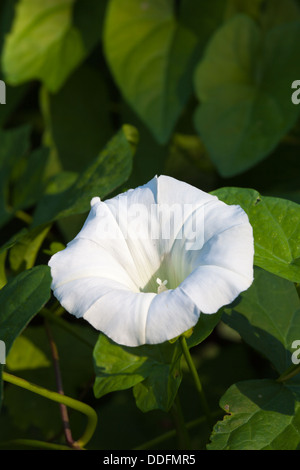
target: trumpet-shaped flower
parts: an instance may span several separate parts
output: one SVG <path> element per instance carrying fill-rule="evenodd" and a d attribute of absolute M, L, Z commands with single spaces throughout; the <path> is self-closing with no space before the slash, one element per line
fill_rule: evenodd
<path fill-rule="evenodd" d="M 244 211 L 238 206 L 225 204 L 215 196 L 206 193 L 188 184 L 166 176 L 159 176 L 144 185 L 102 202 L 98 196 L 92 199 L 90 212 L 82 229 L 63 251 L 56 253 L 50 260 L 53 292 L 64 308 L 78 318 L 82 317 L 117 343 L 129 346 L 160 343 L 178 336 L 195 325 L 201 314 L 211 314 L 217 312 L 221 307 L 230 303 L 243 291 L 249 288 L 253 280 L 253 258 L 254 252 L 252 228 Z"/>

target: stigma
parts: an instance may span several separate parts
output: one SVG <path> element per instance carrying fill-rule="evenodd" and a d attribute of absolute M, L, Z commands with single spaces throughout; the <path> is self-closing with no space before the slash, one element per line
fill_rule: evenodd
<path fill-rule="evenodd" d="M 169 281 L 165 280 L 163 282 L 158 278 L 157 277 L 156 281 L 158 285 L 157 292 L 157 294 L 159 294 L 163 292 L 168 290 L 168 287 L 167 289 L 166 285 L 168 282 Z"/>

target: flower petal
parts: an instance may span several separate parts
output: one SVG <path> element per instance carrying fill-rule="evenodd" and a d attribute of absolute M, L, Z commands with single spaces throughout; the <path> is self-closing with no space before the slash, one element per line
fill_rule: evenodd
<path fill-rule="evenodd" d="M 178 336 L 192 327 L 196 324 L 201 313 L 192 300 L 187 296 L 183 290 L 180 287 L 173 290 L 165 291 L 155 296 L 152 301 L 149 308 L 146 325 L 146 344 L 152 344 L 161 343 L 174 338 Z"/>
<path fill-rule="evenodd" d="M 150 303 L 157 294 L 151 293 L 134 293 L 117 282 L 103 278 L 95 277 L 97 278 L 87 278 L 71 281 L 56 288 L 54 293 L 57 298 L 65 309 L 79 318 L 83 318 L 89 322 L 94 328 L 103 332 L 117 343 L 129 346 L 137 346 L 141 344 L 145 344 L 145 328 L 148 310 Z"/>
<path fill-rule="evenodd" d="M 130 190 L 104 202 L 99 201 L 95 201 L 86 222 L 76 238 L 90 239 L 112 254 L 119 262 L 130 274 L 136 285 L 142 290 L 148 283 L 161 264 L 161 254 L 158 248 L 158 240 L 151 235 L 155 232 L 158 233 L 159 229 L 158 221 L 155 215 L 156 199 L 156 180 L 155 178 L 147 184 L 134 190 Z"/>
<path fill-rule="evenodd" d="M 252 281 L 246 278 L 241 275 L 222 267 L 205 265 L 207 266 L 201 266 L 186 278 L 180 286 L 182 289 L 195 305 L 204 313 L 209 314 L 216 313 L 222 306 L 227 305 L 233 301 L 239 294 L 250 286 Z"/>
<path fill-rule="evenodd" d="M 52 276 L 52 290 L 71 281 L 76 280 L 99 277 L 114 280 L 135 292 L 139 292 L 138 288 L 130 274 L 130 270 L 124 268 L 119 259 L 115 257 L 113 252 L 108 251 L 94 242 L 88 239 L 76 238 L 66 246 L 67 248 L 55 254 L 49 262 Z M 122 261 L 125 263 L 124 255 Z M 130 258 L 127 263 L 130 263 Z"/>
<path fill-rule="evenodd" d="M 172 249 L 173 243 L 177 240 L 185 240 L 186 236 L 187 229 L 186 224 L 188 219 L 193 219 L 193 226 L 195 226 L 195 221 L 200 223 L 196 224 L 197 229 L 203 231 L 203 210 L 206 205 L 214 201 L 218 201 L 217 197 L 200 190 L 186 183 L 179 181 L 174 178 L 162 175 L 157 178 L 157 200 L 159 207 L 160 219 L 159 217 L 160 226 L 162 251 L 167 254 Z"/>
<path fill-rule="evenodd" d="M 221 307 L 230 303 L 243 291 L 249 288 L 253 281 L 253 266 L 254 248 L 252 228 L 244 211 L 238 206 L 229 206 L 220 201 L 213 204 L 207 205 L 205 213 L 204 236 L 204 244 L 200 250 L 190 251 L 186 256 L 185 273 L 182 275 L 186 278 L 181 285 L 182 288 L 203 313 L 215 313 Z M 178 251 L 178 247 L 174 247 L 174 251 Z"/>

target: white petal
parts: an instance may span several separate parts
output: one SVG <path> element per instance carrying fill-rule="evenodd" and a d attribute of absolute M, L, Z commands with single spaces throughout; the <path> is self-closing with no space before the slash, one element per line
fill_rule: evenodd
<path fill-rule="evenodd" d="M 86 312 L 83 316 L 89 323 L 97 329 L 103 332 L 109 337 L 119 344 L 133 347 L 141 345 L 146 343 L 146 323 L 149 306 L 156 294 L 152 293 L 136 293 L 126 290 L 118 289 L 117 286 L 111 286 L 107 292 L 103 292 L 101 296 Z"/>
<path fill-rule="evenodd" d="M 250 279 L 246 278 L 241 275 L 222 267 L 205 265 L 207 266 L 199 266 L 194 272 L 187 277 L 180 286 L 182 289 L 195 305 L 204 313 L 209 314 L 217 312 L 221 307 L 230 303 L 243 291 L 247 289 L 251 284 Z"/>
<path fill-rule="evenodd" d="M 157 239 L 153 239 L 152 234 L 153 230 L 159 232 L 158 221 L 155 217 L 155 210 L 151 210 L 156 204 L 156 180 L 155 178 L 147 184 L 134 190 L 130 190 L 104 202 L 94 202 L 89 215 L 82 229 L 79 233 L 76 238 L 82 238 L 91 240 L 101 246 L 115 257 L 125 270 L 128 270 L 135 283 L 139 288 L 143 289 L 151 279 L 154 273 L 159 267 L 161 263 L 161 257 Z"/>
<path fill-rule="evenodd" d="M 199 318 L 200 312 L 193 302 L 183 291 L 180 287 L 174 290 L 165 291 L 155 296 L 150 304 L 146 326 L 146 344 L 152 344 L 161 343 L 174 338 L 178 336 L 192 327 L 196 324 Z"/>
<path fill-rule="evenodd" d="M 202 249 L 186 253 L 185 278 L 181 286 L 184 291 L 203 313 L 215 313 L 221 307 L 230 303 L 243 291 L 249 288 L 253 281 L 253 265 L 254 249 L 252 228 L 244 211 L 238 206 L 229 206 L 219 201 L 217 203 L 208 205 L 205 213 L 204 242 Z"/>
<path fill-rule="evenodd" d="M 117 281 L 125 287 L 139 293 L 139 288 L 135 283 L 133 277 L 130 276 L 131 272 L 130 269 L 126 269 L 126 259 L 124 255 L 121 261 L 125 264 L 124 268 L 119 259 L 115 256 L 113 252 L 106 251 L 103 247 L 88 239 L 80 238 L 76 238 L 68 244 L 67 248 L 55 254 L 49 262 L 52 276 L 52 290 L 71 281 L 89 278 L 105 278 Z M 129 267 L 131 259 L 128 261 Z"/>
<path fill-rule="evenodd" d="M 173 245 L 171 252 L 171 256 L 177 267 L 177 272 L 181 282 L 184 279 L 195 269 L 200 265 L 213 265 L 226 267 L 230 270 L 236 271 L 252 279 L 253 275 L 253 259 L 254 253 L 253 236 L 253 232 L 246 213 L 238 206 L 230 206 L 218 200 L 205 205 L 203 209 L 203 231 L 199 235 L 200 249 L 198 249 L 198 240 L 191 244 L 192 236 L 189 232 L 189 227 L 194 226 L 193 220 L 194 214 L 192 214 L 185 226 L 185 232 L 186 236 L 181 240 L 176 240 Z"/>
<path fill-rule="evenodd" d="M 129 346 L 137 346 L 141 344 L 145 344 L 145 328 L 148 309 L 151 302 L 156 294 L 152 293 L 136 293 L 132 292 L 117 282 L 103 278 L 96 277 L 94 278 L 85 278 L 71 281 L 56 288 L 54 293 L 57 298 L 65 309 L 79 318 L 83 318 L 89 322 L 94 328 L 103 332 L 117 343 Z"/>
<path fill-rule="evenodd" d="M 188 219 L 192 217 L 194 222 L 199 217 L 200 223 L 196 224 L 199 229 L 203 230 L 202 223 L 203 218 L 202 216 L 204 208 L 206 205 L 218 200 L 217 197 L 204 192 L 188 184 L 167 176 L 160 176 L 157 180 L 157 200 L 159 204 L 161 235 L 161 243 L 162 249 L 165 253 L 170 251 L 174 242 L 178 239 L 184 240 L 187 229 L 186 224 Z M 172 235 L 168 238 L 168 232 Z"/>
<path fill-rule="evenodd" d="M 217 197 L 203 191 L 187 183 L 178 180 L 168 176 L 162 175 L 157 178 L 157 202 L 161 204 L 166 204 L 171 205 L 176 203 L 183 204 L 204 204 L 207 202 L 218 199 Z"/>

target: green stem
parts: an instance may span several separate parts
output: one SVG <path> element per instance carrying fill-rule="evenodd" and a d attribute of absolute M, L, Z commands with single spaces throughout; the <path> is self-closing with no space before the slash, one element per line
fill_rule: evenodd
<path fill-rule="evenodd" d="M 17 210 L 14 215 L 15 215 L 15 217 L 21 220 L 27 224 L 29 225 L 31 224 L 33 219 L 32 216 L 21 210 Z"/>
<path fill-rule="evenodd" d="M 190 353 L 189 349 L 187 345 L 186 338 L 182 335 L 179 339 L 183 353 L 193 379 L 201 401 L 202 405 L 204 411 L 209 425 L 211 424 L 211 415 L 201 382 L 199 377 L 195 366 L 191 356 Z"/>
<path fill-rule="evenodd" d="M 95 410 L 88 405 L 72 398 L 49 390 L 42 387 L 34 384 L 22 378 L 13 375 L 6 372 L 2 373 L 3 380 L 10 383 L 32 392 L 56 402 L 64 404 L 67 406 L 80 412 L 87 416 L 88 422 L 85 430 L 83 434 L 80 439 L 76 441 L 76 445 L 80 447 L 84 446 L 89 442 L 93 435 L 96 428 L 98 416 Z"/>
<path fill-rule="evenodd" d="M 53 337 L 52 332 L 47 320 L 45 318 L 45 327 L 46 331 L 49 341 L 53 363 L 54 368 L 57 391 L 60 395 L 65 395 L 64 393 L 62 380 L 59 362 L 59 356 L 57 347 Z M 59 403 L 60 410 L 64 432 L 65 438 L 67 443 L 70 447 L 74 447 L 74 442 L 72 434 L 67 406 L 65 404 Z"/>
<path fill-rule="evenodd" d="M 298 374 L 299 372 L 300 374 L 300 364 L 296 365 L 293 365 L 287 369 L 284 373 L 279 376 L 276 380 L 278 383 L 284 382 L 292 378 Z"/>
<path fill-rule="evenodd" d="M 134 448 L 133 450 L 144 450 L 152 448 L 157 446 L 165 441 L 175 437 L 176 435 L 176 431 L 177 430 L 173 429 L 155 438 L 144 443 L 139 446 Z M 203 416 L 187 423 L 186 427 L 188 430 L 198 426 L 206 421 L 206 417 Z M 215 417 L 222 416 L 222 415 L 221 411 L 217 411 L 213 413 L 214 418 Z"/>
<path fill-rule="evenodd" d="M 190 440 L 186 426 L 184 420 L 184 418 L 179 398 L 178 393 L 177 393 L 174 404 L 173 405 L 172 412 L 176 428 L 176 430 L 178 438 L 178 445 L 179 449 L 183 450 L 183 449 L 187 450 L 191 449 L 191 445 Z"/>
<path fill-rule="evenodd" d="M 72 450 L 70 447 L 63 445 L 46 442 L 37 440 L 25 439 L 12 439 L 14 440 L 5 441 L 0 443 L 0 447 L 15 446 L 21 446 L 32 447 L 41 449 L 58 450 Z"/>

